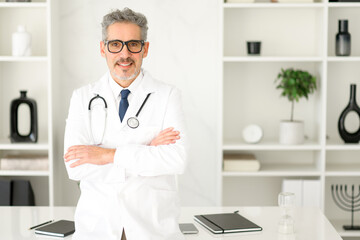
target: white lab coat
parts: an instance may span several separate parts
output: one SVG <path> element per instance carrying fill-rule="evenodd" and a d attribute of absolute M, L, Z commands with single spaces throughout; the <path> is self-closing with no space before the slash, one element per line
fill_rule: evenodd
<path fill-rule="evenodd" d="M 96 94 L 104 97 L 108 106 L 105 133 L 102 148 L 116 148 L 114 163 L 105 165 L 84 164 L 74 168 L 68 167 L 73 161 L 66 163 L 67 171 L 70 179 L 80 181 L 81 194 L 74 217 L 76 229 L 73 239 L 94 240 L 104 239 L 109 240 L 120 240 L 123 227 L 128 240 L 166 239 L 170 240 L 185 239 L 178 228 L 178 220 L 180 209 L 175 176 L 183 173 L 186 165 L 186 135 L 179 91 L 173 87 L 155 80 L 144 70 L 144 76 L 133 98 L 121 124 L 116 107 L 116 103 L 108 83 L 109 73 L 105 74 L 100 80 L 74 91 L 70 105 L 69 113 L 66 123 L 64 152 L 72 145 L 88 145 L 92 143 L 90 132 L 88 109 L 89 100 Z M 162 130 L 169 127 L 173 127 L 180 132 L 181 139 L 174 144 L 155 146 L 148 146 L 152 139 Z M 146 96 L 150 92 L 152 93 L 141 111 L 139 118 L 140 126 L 136 129 L 132 129 L 127 126 L 127 119 L 137 113 Z"/>

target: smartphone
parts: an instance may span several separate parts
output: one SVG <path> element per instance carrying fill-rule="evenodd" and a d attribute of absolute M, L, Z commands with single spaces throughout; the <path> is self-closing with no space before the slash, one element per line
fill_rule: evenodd
<path fill-rule="evenodd" d="M 196 227 L 193 223 L 180 223 L 179 226 L 180 229 L 183 234 L 196 234 L 198 233 L 198 229 Z"/>

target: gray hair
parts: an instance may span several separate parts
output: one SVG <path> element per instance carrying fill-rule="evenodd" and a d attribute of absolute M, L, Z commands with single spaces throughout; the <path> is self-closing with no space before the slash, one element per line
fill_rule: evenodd
<path fill-rule="evenodd" d="M 101 23 L 102 27 L 102 37 L 104 42 L 107 38 L 107 28 L 112 24 L 119 22 L 133 23 L 140 27 L 141 31 L 141 40 L 145 40 L 146 42 L 147 36 L 147 29 L 148 31 L 147 21 L 146 17 L 142 14 L 134 11 L 128 8 L 124 8 L 122 11 L 118 9 L 112 11 L 103 17 L 103 22 Z"/>

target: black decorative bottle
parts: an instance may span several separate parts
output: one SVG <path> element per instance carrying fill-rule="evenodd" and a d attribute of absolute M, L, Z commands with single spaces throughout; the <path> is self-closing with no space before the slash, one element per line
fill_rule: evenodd
<path fill-rule="evenodd" d="M 21 97 L 13 100 L 12 99 L 10 110 L 10 134 L 11 142 L 37 142 L 38 138 L 38 132 L 37 109 L 37 105 L 35 101 L 36 100 L 31 99 L 26 96 L 27 91 L 20 91 Z M 28 106 L 30 110 L 30 117 L 31 121 L 30 126 L 30 132 L 26 135 L 22 135 L 19 133 L 18 124 L 19 120 L 18 109 L 21 104 L 24 104 Z"/>
<path fill-rule="evenodd" d="M 339 31 L 336 36 L 336 56 L 350 56 L 351 50 L 351 36 L 349 32 L 348 31 L 348 20 L 339 20 L 338 23 L 338 31 Z"/>
<path fill-rule="evenodd" d="M 351 83 L 350 88 L 350 99 L 348 104 L 341 114 L 338 123 L 338 127 L 339 133 L 341 137 L 345 142 L 346 143 L 358 143 L 360 140 L 360 125 L 357 131 L 353 133 L 349 133 L 345 128 L 345 119 L 347 115 L 348 114 L 353 111 L 356 112 L 360 119 L 360 109 L 356 102 L 356 85 Z"/>

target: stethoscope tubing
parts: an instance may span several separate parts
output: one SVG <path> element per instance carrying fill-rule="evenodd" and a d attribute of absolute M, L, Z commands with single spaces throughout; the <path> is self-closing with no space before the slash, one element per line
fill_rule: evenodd
<path fill-rule="evenodd" d="M 141 106 L 135 116 L 135 117 L 139 117 L 138 116 L 140 113 L 143 107 L 147 101 L 149 97 L 151 94 L 152 93 L 148 93 L 148 94 Z"/>
<path fill-rule="evenodd" d="M 99 98 L 104 102 L 105 108 L 105 120 L 107 117 L 107 103 L 105 99 L 101 96 L 98 94 L 97 94 L 92 98 L 90 100 L 88 106 L 89 114 L 89 118 L 91 131 L 91 135 L 94 142 L 94 144 L 99 145 L 102 143 L 105 131 L 106 124 L 106 120 L 105 123 L 105 125 L 103 130 L 103 134 L 101 138 L 101 140 L 99 144 L 96 144 L 95 141 L 92 131 L 91 116 L 91 105 L 94 100 L 98 98 Z M 146 97 L 135 116 L 128 119 L 127 122 L 128 127 L 135 129 L 139 126 L 139 122 L 138 117 L 140 113 L 148 99 L 151 94 L 152 93 L 148 93 Z"/>
<path fill-rule="evenodd" d="M 107 117 L 107 104 L 105 99 L 98 94 L 95 95 L 89 102 L 88 108 L 89 112 L 89 116 L 90 132 L 92 139 L 94 143 L 94 145 L 98 146 L 102 144 L 105 133 L 106 125 L 106 121 L 104 122 L 104 126 L 103 131 L 100 142 L 98 143 L 95 142 L 95 137 L 94 139 L 92 128 L 91 111 L 91 107 L 92 101 L 98 98 L 101 98 L 99 99 L 103 100 L 105 107 L 105 121 Z"/>
<path fill-rule="evenodd" d="M 95 96 L 89 101 L 88 110 L 91 111 L 91 107 L 92 101 L 98 98 L 102 99 L 105 105 L 106 110 L 107 108 L 107 103 L 105 99 L 98 94 L 95 95 L 97 96 Z"/>

